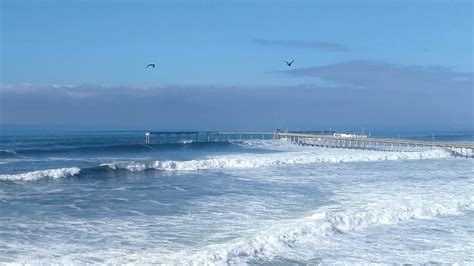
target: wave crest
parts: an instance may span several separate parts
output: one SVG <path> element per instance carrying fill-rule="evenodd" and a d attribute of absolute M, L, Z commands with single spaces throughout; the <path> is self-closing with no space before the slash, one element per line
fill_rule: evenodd
<path fill-rule="evenodd" d="M 449 157 L 449 154 L 443 150 L 432 150 L 421 152 L 384 152 L 368 151 L 364 152 L 344 151 L 339 151 L 333 154 L 309 152 L 263 154 L 239 155 L 233 155 L 221 156 L 199 160 L 179 161 L 173 161 L 169 160 L 165 161 L 139 162 L 122 162 L 101 164 L 102 167 L 107 167 L 114 170 L 119 169 L 136 172 L 135 171 L 155 170 L 164 171 L 187 171 L 232 168 L 230 169 L 244 168 L 255 168 L 269 166 L 301 164 L 324 163 L 353 162 L 392 160 L 407 160 L 418 159 L 441 158 Z"/>
<path fill-rule="evenodd" d="M 421 206 L 401 206 L 397 208 L 389 208 L 373 209 L 363 212 L 348 212 L 332 213 L 328 211 L 320 211 L 308 217 L 276 225 L 258 232 L 252 237 L 238 239 L 230 243 L 211 245 L 202 250 L 192 254 L 181 252 L 169 256 L 168 260 L 182 264 L 196 263 L 201 264 L 242 264 L 254 260 L 267 260 L 290 251 L 296 243 L 317 243 L 325 236 L 363 230 L 372 226 L 387 224 L 395 224 L 413 219 L 428 219 L 445 215 L 457 215 L 473 209 L 474 197 L 464 199 L 455 200 L 441 204 L 439 203 Z"/>
<path fill-rule="evenodd" d="M 80 168 L 74 167 L 69 168 L 65 168 L 51 169 L 35 171 L 18 174 L 10 174 L 0 175 L 0 180 L 9 181 L 31 181 L 38 180 L 44 178 L 55 178 L 55 179 L 78 175 L 80 172 Z"/>
<path fill-rule="evenodd" d="M 8 149 L 6 150 L 0 150 L 0 158 L 8 158 L 17 156 L 19 154 L 14 150 Z"/>

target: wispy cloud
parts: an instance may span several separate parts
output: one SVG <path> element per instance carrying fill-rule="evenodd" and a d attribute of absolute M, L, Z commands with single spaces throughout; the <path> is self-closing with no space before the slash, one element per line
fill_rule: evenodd
<path fill-rule="evenodd" d="M 341 44 L 336 42 L 318 41 L 312 41 L 290 40 L 271 40 L 255 38 L 253 41 L 258 44 L 265 46 L 275 47 L 298 48 L 312 49 L 316 49 L 333 52 L 342 52 L 350 50 L 345 46 Z"/>

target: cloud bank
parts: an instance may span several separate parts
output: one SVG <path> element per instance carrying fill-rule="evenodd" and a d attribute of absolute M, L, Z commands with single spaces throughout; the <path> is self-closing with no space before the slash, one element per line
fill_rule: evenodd
<path fill-rule="evenodd" d="M 0 86 L 0 124 L 81 125 L 123 126 L 153 129 L 298 129 L 359 129 L 363 126 L 368 129 L 474 129 L 473 100 L 473 74 L 457 72 L 450 68 L 442 67 L 407 66 L 379 62 L 353 61 L 334 64 L 295 69 L 278 73 L 295 79 L 295 85 L 291 86 L 159 86 L 141 87 L 137 86 L 57 85 L 15 84 Z M 311 84 L 298 84 L 298 77 L 313 77 L 332 82 L 331 87 L 315 82 Z"/>
<path fill-rule="evenodd" d="M 473 73 L 469 73 L 455 72 L 452 68 L 437 66 L 406 66 L 374 61 L 350 61 L 335 64 L 294 69 L 281 72 L 285 74 L 297 77 L 314 77 L 333 82 L 344 84 L 348 84 L 353 87 L 362 88 L 369 90 L 397 91 L 398 92 L 404 91 L 421 92 L 427 92 L 463 93 L 472 92 L 473 84 Z"/>

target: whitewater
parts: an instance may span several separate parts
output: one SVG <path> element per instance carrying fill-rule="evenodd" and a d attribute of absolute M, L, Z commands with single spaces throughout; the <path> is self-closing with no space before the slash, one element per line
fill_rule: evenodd
<path fill-rule="evenodd" d="M 64 132 L 55 136 L 41 132 L 11 132 L 0 137 L 0 263 L 41 264 L 204 264 L 218 265 L 239 264 L 401 264 L 474 263 L 474 160 L 451 157 L 443 149 L 403 152 L 390 152 L 304 147 L 280 140 L 242 141 L 215 143 L 197 143 L 185 142 L 167 145 L 144 145 L 140 132 Z"/>

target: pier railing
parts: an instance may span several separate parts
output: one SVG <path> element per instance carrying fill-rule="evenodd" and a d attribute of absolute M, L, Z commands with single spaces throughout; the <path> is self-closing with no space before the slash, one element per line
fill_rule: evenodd
<path fill-rule="evenodd" d="M 205 142 L 259 139 L 263 140 L 278 139 L 287 140 L 299 145 L 345 149 L 355 149 L 385 151 L 399 152 L 422 151 L 429 149 L 440 148 L 449 152 L 452 156 L 457 157 L 474 158 L 474 144 L 468 143 L 422 141 L 402 139 L 368 137 L 355 134 L 338 134 L 333 132 L 313 131 L 309 132 L 293 131 L 292 132 L 275 130 L 276 131 L 150 131 L 145 133 L 145 144 L 158 143 L 174 143 Z"/>

